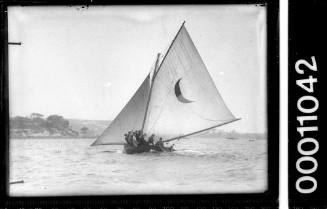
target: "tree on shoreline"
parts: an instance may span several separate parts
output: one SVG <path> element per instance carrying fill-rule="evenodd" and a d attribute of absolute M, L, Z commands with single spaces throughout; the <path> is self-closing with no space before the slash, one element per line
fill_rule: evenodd
<path fill-rule="evenodd" d="M 10 126 L 11 132 L 14 136 L 15 134 L 22 135 L 28 135 L 47 132 L 50 134 L 48 135 L 58 134 L 62 136 L 78 136 L 78 132 L 71 129 L 69 125 L 69 121 L 63 118 L 62 116 L 58 115 L 51 115 L 44 119 L 42 114 L 37 113 L 33 113 L 28 117 L 17 116 L 15 117 L 10 119 Z"/>
<path fill-rule="evenodd" d="M 38 118 L 42 118 L 45 116 L 39 113 L 31 113 L 30 116 L 31 119 Z"/>

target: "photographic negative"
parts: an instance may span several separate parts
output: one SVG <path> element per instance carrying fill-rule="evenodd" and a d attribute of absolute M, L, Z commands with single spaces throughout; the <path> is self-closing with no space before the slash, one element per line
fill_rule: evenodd
<path fill-rule="evenodd" d="M 9 196 L 48 196 L 166 194 L 215 194 L 264 193 L 268 190 L 267 95 L 267 11 L 266 5 L 246 4 L 241 5 L 185 6 L 88 6 L 25 7 L 15 6 L 8 8 L 8 42 L 17 43 L 9 45 L 9 111 L 10 115 Z"/>

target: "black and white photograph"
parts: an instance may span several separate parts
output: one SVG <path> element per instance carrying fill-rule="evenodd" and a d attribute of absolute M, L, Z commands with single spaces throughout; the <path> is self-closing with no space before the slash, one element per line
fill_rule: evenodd
<path fill-rule="evenodd" d="M 8 6 L 8 33 L 9 129 L 9 195 L 13 197 L 28 196 L 140 195 L 175 194 L 236 194 L 263 193 L 268 190 L 267 52 L 267 7 L 263 4 L 211 5 L 91 6 Z"/>

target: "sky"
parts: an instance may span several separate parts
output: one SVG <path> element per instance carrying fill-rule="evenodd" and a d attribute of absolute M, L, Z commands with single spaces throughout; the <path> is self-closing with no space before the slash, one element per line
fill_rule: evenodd
<path fill-rule="evenodd" d="M 224 101 L 234 115 L 241 120 L 222 127 L 223 130 L 234 130 L 240 132 L 263 133 L 267 130 L 266 65 L 266 7 L 254 5 L 220 5 L 218 6 L 108 6 L 86 7 L 77 6 L 63 7 L 10 7 L 8 11 L 8 28 L 9 42 L 22 42 L 22 45 L 9 45 L 9 104 L 10 116 L 27 116 L 34 112 L 45 115 L 58 114 L 66 118 L 98 120 L 113 120 L 141 84 L 155 62 L 157 53 L 166 51 L 184 20 L 185 25 Z"/>

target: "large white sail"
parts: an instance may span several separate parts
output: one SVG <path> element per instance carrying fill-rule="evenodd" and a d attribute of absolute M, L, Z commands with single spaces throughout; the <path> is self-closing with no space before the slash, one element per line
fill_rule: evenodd
<path fill-rule="evenodd" d="M 154 78 L 151 95 L 149 103 L 143 131 L 148 135 L 152 134 L 163 137 L 164 140 L 181 137 L 208 129 L 231 122 L 236 120 L 236 119 L 225 104 L 207 70 L 207 69 L 183 24 L 160 65 Z"/>
<path fill-rule="evenodd" d="M 92 145 L 117 144 L 123 144 L 124 134 L 132 130 L 141 130 L 148 135 L 154 134 L 158 137 L 163 137 L 164 141 L 186 136 L 232 122 L 237 120 L 226 106 L 206 68 L 186 29 L 183 24 L 162 60 L 159 54 L 158 56 L 155 67 L 147 77 L 134 95 L 123 109 L 109 126 L 102 134 Z"/>
<path fill-rule="evenodd" d="M 124 140 L 124 134 L 132 130 L 141 130 L 143 122 L 147 104 L 150 88 L 150 74 L 149 74 L 136 92 L 126 105 L 116 117 L 112 123 L 109 126 L 102 134 L 92 145 L 116 144 L 123 144 Z"/>

